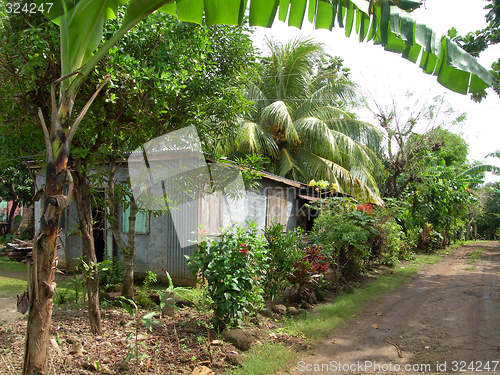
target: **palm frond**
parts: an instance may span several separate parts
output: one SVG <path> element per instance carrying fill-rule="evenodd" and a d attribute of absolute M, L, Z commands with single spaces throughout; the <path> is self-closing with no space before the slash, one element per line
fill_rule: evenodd
<path fill-rule="evenodd" d="M 240 122 L 240 131 L 238 137 L 235 151 L 238 151 L 244 153 L 258 153 L 267 155 L 273 157 L 277 156 L 278 148 L 270 133 L 260 125 L 252 121 L 242 119 Z"/>
<path fill-rule="evenodd" d="M 291 178 L 298 181 L 303 180 L 306 176 L 295 157 L 290 154 L 288 150 L 284 149 L 281 149 L 278 155 L 274 173 L 282 177 L 286 177 Z"/>
<path fill-rule="evenodd" d="M 496 175 L 500 175 L 500 167 L 495 166 L 491 165 L 478 165 L 470 168 L 458 175 L 459 180 L 468 176 L 472 176 L 480 174 L 487 172 L 491 172 L 495 174 Z"/>
<path fill-rule="evenodd" d="M 318 179 L 323 179 L 335 184 L 339 187 L 339 191 L 359 198 L 365 199 L 373 203 L 379 204 L 383 204 L 376 182 L 372 187 L 353 175 L 350 171 L 335 163 L 311 152 L 302 148 L 299 152 L 301 163 L 301 169 L 309 176 L 313 176 Z"/>
<path fill-rule="evenodd" d="M 260 121 L 264 124 L 269 124 L 270 130 L 277 128 L 284 131 L 285 138 L 287 142 L 292 143 L 298 141 L 299 139 L 298 135 L 288 108 L 284 101 L 275 101 L 263 109 L 261 113 L 261 117 Z"/>

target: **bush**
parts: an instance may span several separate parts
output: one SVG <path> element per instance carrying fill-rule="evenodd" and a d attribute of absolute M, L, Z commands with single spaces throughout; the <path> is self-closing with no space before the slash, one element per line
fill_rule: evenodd
<path fill-rule="evenodd" d="M 267 241 L 267 255 L 268 259 L 265 276 L 262 285 L 265 297 L 271 300 L 271 308 L 274 308 L 274 302 L 285 289 L 291 285 L 290 280 L 296 268 L 296 264 L 301 260 L 304 234 L 301 228 L 297 228 L 292 232 L 286 232 L 284 227 L 281 223 L 274 222 L 270 227 L 265 229 L 264 234 Z"/>
<path fill-rule="evenodd" d="M 328 257 L 323 252 L 320 246 L 312 244 L 306 247 L 301 254 L 301 258 L 294 266 L 294 271 L 289 280 L 292 284 L 297 286 L 297 288 L 293 295 L 289 296 L 291 300 L 298 298 L 303 299 L 319 286 L 321 280 L 325 275 L 328 270 Z"/>
<path fill-rule="evenodd" d="M 224 230 L 219 241 L 212 241 L 205 237 L 199 244 L 197 252 L 191 257 L 186 256 L 188 260 L 188 265 L 195 275 L 201 273 L 202 283 L 206 282 L 208 292 L 213 304 L 216 326 L 235 325 L 239 324 L 244 314 L 250 311 L 252 307 L 263 304 L 263 292 L 260 282 L 264 274 L 267 259 L 265 255 L 265 242 L 263 236 L 257 234 L 256 223 L 250 222 L 245 227 L 237 226 L 232 226 Z"/>
<path fill-rule="evenodd" d="M 321 212 L 320 216 L 315 221 L 312 232 L 315 242 L 323 245 L 330 259 L 335 278 L 337 283 L 342 276 L 348 279 L 353 277 L 361 273 L 372 257 L 372 244 L 379 232 L 374 227 L 375 220 L 370 212 L 372 211 L 371 205 L 358 205 L 355 200 L 348 198 L 331 198 L 329 201 L 329 206 Z"/>

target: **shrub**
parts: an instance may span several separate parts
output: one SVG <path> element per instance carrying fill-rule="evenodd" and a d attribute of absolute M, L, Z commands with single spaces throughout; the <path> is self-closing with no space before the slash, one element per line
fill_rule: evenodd
<path fill-rule="evenodd" d="M 206 282 L 209 295 L 212 300 L 215 318 L 215 325 L 237 325 L 245 313 L 249 312 L 252 306 L 263 304 L 263 293 L 260 283 L 261 278 L 264 274 L 265 265 L 267 260 L 265 253 L 265 242 L 263 236 L 257 234 L 256 223 L 250 222 L 244 227 L 234 225 L 224 230 L 219 241 L 212 241 L 205 237 L 199 244 L 197 251 L 193 256 L 187 258 L 189 267 L 195 275 L 201 272 L 202 282 Z"/>
<path fill-rule="evenodd" d="M 296 291 L 290 297 L 290 299 L 303 298 L 307 296 L 310 292 L 318 287 L 320 281 L 325 275 L 328 270 L 328 257 L 323 252 L 321 247 L 317 245 L 311 244 L 304 249 L 298 262 L 294 264 L 294 271 L 289 280 L 292 284 L 297 286 Z"/>
<path fill-rule="evenodd" d="M 367 209 L 368 206 L 357 205 L 355 200 L 348 198 L 331 198 L 326 209 L 324 209 L 316 220 L 313 227 L 312 235 L 316 242 L 324 245 L 325 251 L 328 255 L 334 272 L 334 276 L 337 283 L 342 276 L 346 278 L 351 278 L 359 274 L 370 260 L 372 256 L 371 249 L 371 245 L 378 233 L 374 226 L 375 218 L 368 212 L 371 212 L 371 205 Z"/>
<path fill-rule="evenodd" d="M 291 285 L 290 280 L 298 263 L 302 257 L 303 237 L 304 236 L 301 228 L 297 228 L 292 232 L 285 232 L 284 226 L 274 221 L 272 225 L 264 230 L 264 235 L 267 241 L 267 255 L 268 259 L 265 276 L 262 285 L 265 297 L 271 299 L 271 308 L 274 308 L 274 301 L 285 289 Z"/>

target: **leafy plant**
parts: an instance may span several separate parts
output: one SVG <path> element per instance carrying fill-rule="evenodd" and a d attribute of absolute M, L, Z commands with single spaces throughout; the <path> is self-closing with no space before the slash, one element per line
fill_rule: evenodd
<path fill-rule="evenodd" d="M 311 244 L 305 248 L 301 254 L 300 260 L 294 264 L 294 271 L 289 279 L 290 283 L 297 286 L 294 294 L 289 297 L 290 299 L 303 298 L 319 285 L 319 280 L 324 277 L 328 269 L 328 258 L 323 252 L 321 247 L 317 245 Z"/>
<path fill-rule="evenodd" d="M 375 219 L 371 213 L 371 206 L 363 205 L 359 205 L 354 199 L 346 198 L 331 198 L 327 206 L 316 220 L 312 232 L 313 237 L 317 243 L 324 245 L 325 251 L 328 255 L 334 272 L 334 276 L 337 283 L 341 277 L 350 278 L 359 274 L 370 260 L 371 256 L 371 242 L 379 232 L 374 227 Z"/>
<path fill-rule="evenodd" d="M 127 361 L 135 360 L 136 365 L 142 363 L 142 360 L 148 357 L 146 354 L 140 351 L 140 346 L 147 346 L 144 342 L 138 340 L 139 323 L 143 323 L 150 332 L 152 332 L 154 319 L 153 318 L 156 313 L 155 311 L 149 312 L 142 315 L 139 312 L 139 308 L 135 302 L 120 295 L 120 302 L 125 310 L 129 313 L 133 320 L 127 323 L 127 326 L 132 325 L 133 332 L 132 332 L 127 336 L 126 341 L 130 343 L 127 346 L 128 352 L 124 360 Z"/>
<path fill-rule="evenodd" d="M 199 243 L 197 252 L 192 256 L 187 258 L 189 267 L 195 275 L 200 274 L 203 281 L 207 283 L 207 288 L 209 295 L 212 300 L 215 317 L 215 326 L 236 325 L 243 317 L 243 313 L 248 313 L 253 306 L 263 304 L 263 292 L 260 286 L 260 279 L 264 274 L 267 260 L 265 249 L 265 242 L 262 235 L 257 234 L 257 224 L 253 222 L 247 222 L 245 227 L 234 225 L 224 230 L 218 242 L 205 238 Z"/>
<path fill-rule="evenodd" d="M 264 230 L 264 235 L 267 241 L 267 255 L 268 259 L 266 271 L 262 286 L 264 291 L 264 297 L 271 299 L 271 308 L 274 308 L 275 299 L 290 285 L 291 278 L 294 273 L 295 267 L 302 257 L 303 237 L 304 236 L 301 228 L 297 228 L 292 232 L 286 232 L 284 226 L 277 222 L 273 222 L 272 225 Z"/>
<path fill-rule="evenodd" d="M 138 304 L 142 306 L 152 306 L 154 303 L 149 296 L 150 290 L 150 284 L 158 282 L 157 281 L 157 275 L 151 271 L 147 271 L 146 276 L 143 282 L 142 286 L 135 297 Z"/>
<path fill-rule="evenodd" d="M 175 287 L 172 280 L 170 273 L 166 272 L 167 277 L 169 281 L 169 287 L 164 291 L 157 291 L 160 299 L 160 303 L 159 307 L 163 314 L 165 307 L 169 307 L 173 309 L 177 308 L 175 304 L 175 296 L 177 296 L 185 298 L 183 292 L 187 291 L 187 289 L 182 287 Z"/>
<path fill-rule="evenodd" d="M 107 269 L 102 271 L 102 278 L 100 278 L 101 285 L 104 284 L 107 288 L 112 285 L 121 284 L 123 281 L 123 262 L 119 261 L 118 259 L 114 258 L 111 264 Z"/>

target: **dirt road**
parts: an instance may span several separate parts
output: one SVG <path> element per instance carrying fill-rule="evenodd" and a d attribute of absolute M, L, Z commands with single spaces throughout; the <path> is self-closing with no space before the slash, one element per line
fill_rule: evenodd
<path fill-rule="evenodd" d="M 359 374 L 458 373 L 463 374 L 500 373 L 500 293 L 500 247 L 497 241 L 461 247 L 435 265 L 430 266 L 397 292 L 383 297 L 368 304 L 364 310 L 350 321 L 345 328 L 337 332 L 315 349 L 314 355 L 304 355 L 289 374 Z M 482 259 L 472 265 L 469 254 L 479 248 L 484 250 Z"/>

